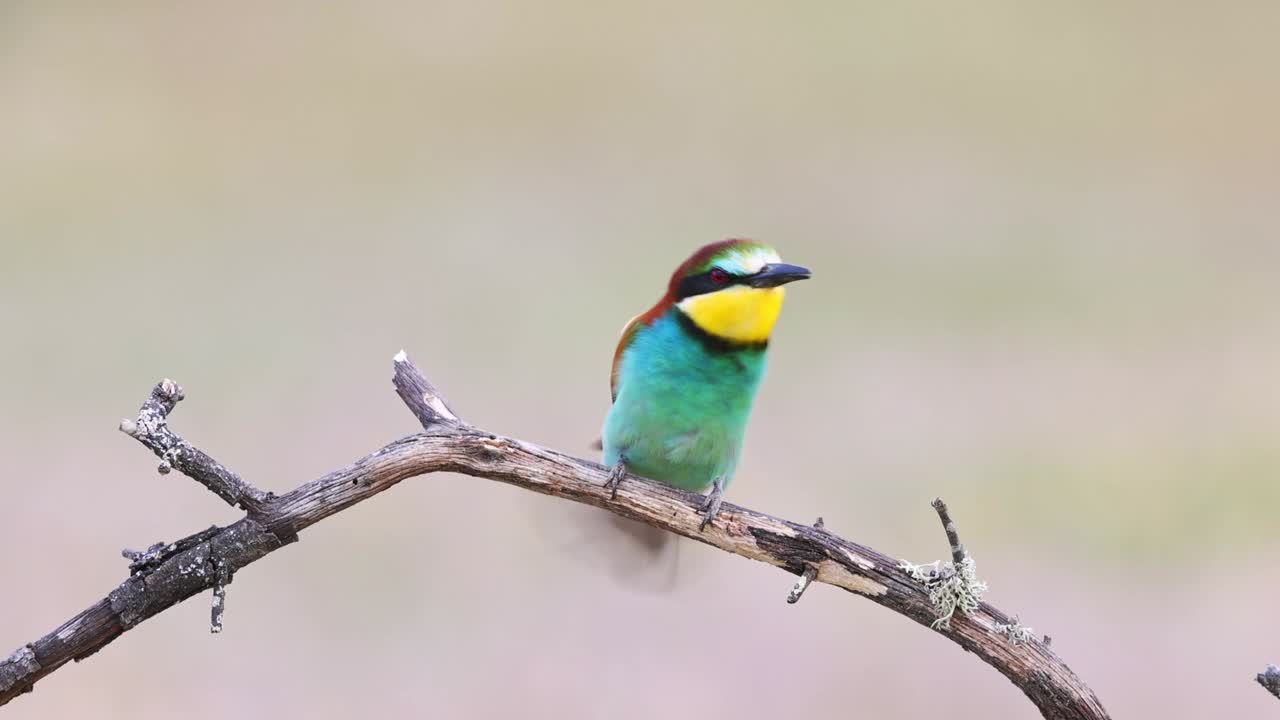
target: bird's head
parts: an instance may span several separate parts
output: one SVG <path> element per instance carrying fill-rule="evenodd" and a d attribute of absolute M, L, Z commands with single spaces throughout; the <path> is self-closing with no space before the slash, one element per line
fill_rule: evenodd
<path fill-rule="evenodd" d="M 782 286 L 793 281 L 809 278 L 812 273 L 804 267 L 782 263 L 778 253 L 767 245 L 752 240 L 732 239 L 706 245 L 698 250 L 677 268 L 670 281 L 668 294 L 675 307 L 701 329 L 713 336 L 737 343 L 755 344 L 767 341 L 779 313 L 785 292 Z"/>

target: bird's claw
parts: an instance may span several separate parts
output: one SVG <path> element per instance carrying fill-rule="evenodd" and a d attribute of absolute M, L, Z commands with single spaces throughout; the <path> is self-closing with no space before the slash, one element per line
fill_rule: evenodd
<path fill-rule="evenodd" d="M 612 467 L 604 485 L 605 489 L 610 490 L 610 499 L 616 499 L 619 487 L 623 478 L 626 474 L 625 460 L 619 459 Z"/>
<path fill-rule="evenodd" d="M 718 513 L 723 500 L 724 490 L 724 484 L 722 478 L 717 478 L 714 482 L 711 490 L 707 495 L 701 509 L 705 516 L 700 524 L 699 530 L 704 531 L 707 526 L 711 523 Z"/>

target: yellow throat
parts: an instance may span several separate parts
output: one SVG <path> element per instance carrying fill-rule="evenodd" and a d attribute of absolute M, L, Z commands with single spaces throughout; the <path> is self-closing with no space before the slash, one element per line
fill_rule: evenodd
<path fill-rule="evenodd" d="M 757 288 L 741 285 L 736 285 L 717 291 L 688 297 L 678 303 L 678 307 L 701 329 L 714 336 L 741 343 L 759 343 L 767 340 L 779 314 L 785 293 L 783 287 Z"/>

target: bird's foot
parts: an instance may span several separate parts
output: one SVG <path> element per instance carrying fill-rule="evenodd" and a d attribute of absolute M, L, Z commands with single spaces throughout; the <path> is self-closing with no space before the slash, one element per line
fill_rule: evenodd
<path fill-rule="evenodd" d="M 626 473 L 625 459 L 620 458 L 612 467 L 604 485 L 605 489 L 610 491 L 610 499 L 616 499 L 619 486 Z"/>
<path fill-rule="evenodd" d="M 714 482 L 711 490 L 707 495 L 701 510 L 706 514 L 700 525 L 700 531 L 703 531 L 712 521 L 718 513 L 723 500 L 724 492 L 724 482 L 723 478 L 716 478 Z"/>

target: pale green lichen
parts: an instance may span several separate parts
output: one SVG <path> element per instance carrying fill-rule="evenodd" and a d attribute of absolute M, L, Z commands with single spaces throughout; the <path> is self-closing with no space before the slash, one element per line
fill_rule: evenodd
<path fill-rule="evenodd" d="M 1021 625 L 1019 617 L 1015 615 L 1011 622 L 1007 624 L 1001 623 L 996 623 L 994 627 L 996 632 L 1006 636 L 1010 643 L 1015 646 L 1022 645 L 1031 641 L 1034 639 L 1034 632 L 1033 628 Z"/>
<path fill-rule="evenodd" d="M 945 630 L 950 629 L 950 621 L 956 611 L 972 616 L 980 606 L 988 585 L 976 577 L 976 565 L 971 557 L 966 557 L 958 566 L 954 563 L 941 561 L 920 565 L 903 561 L 897 566 L 915 580 L 925 585 L 929 590 L 929 598 L 934 608 L 936 618 L 931 625 L 934 629 Z"/>

